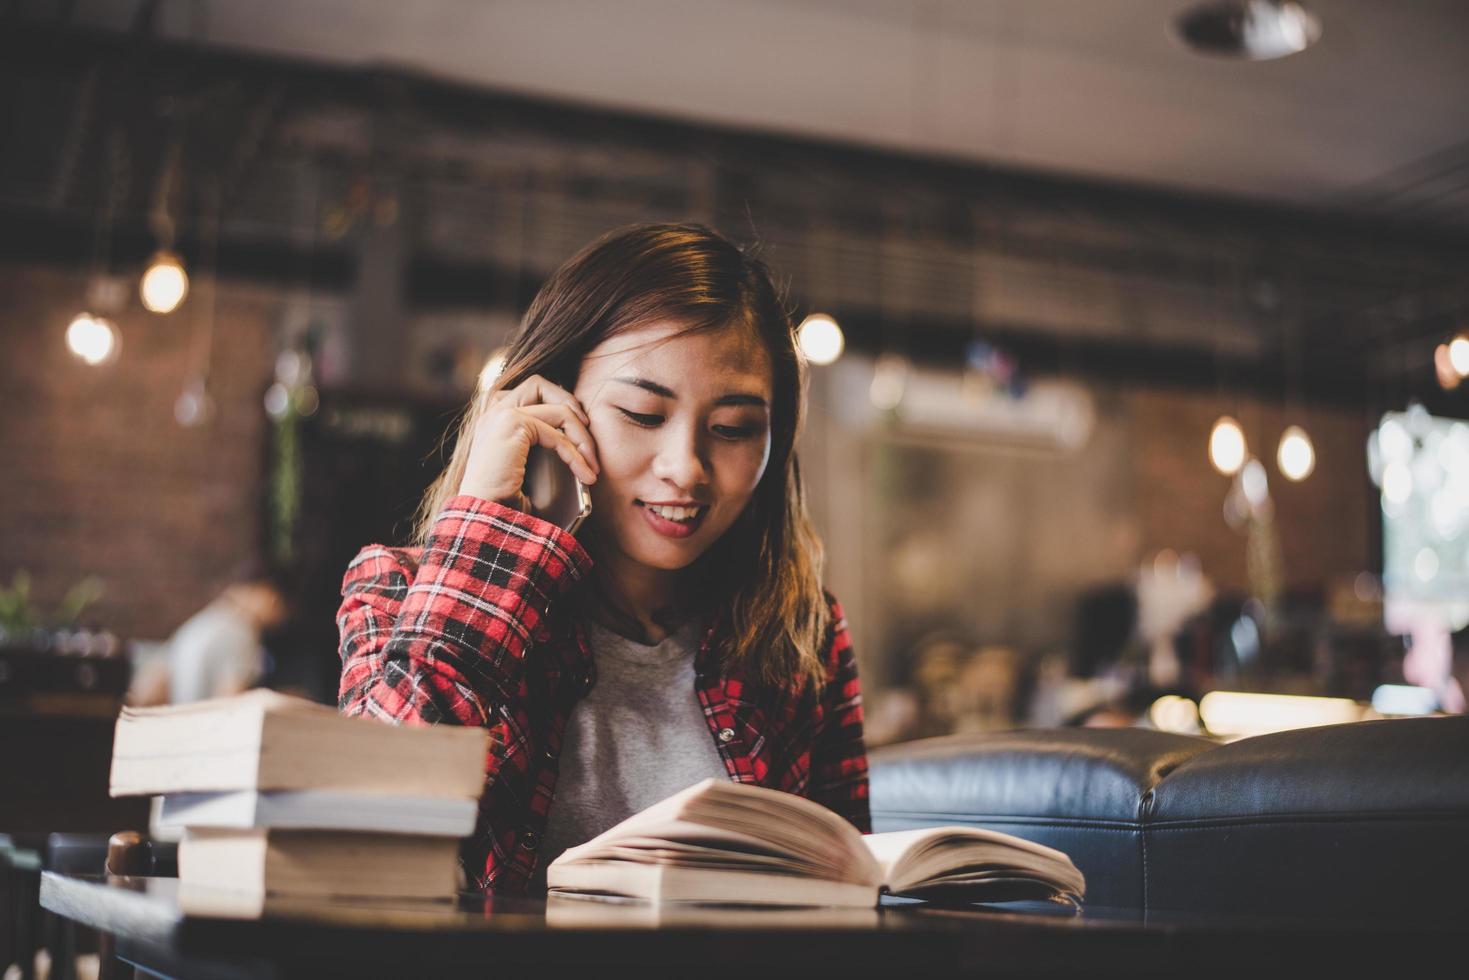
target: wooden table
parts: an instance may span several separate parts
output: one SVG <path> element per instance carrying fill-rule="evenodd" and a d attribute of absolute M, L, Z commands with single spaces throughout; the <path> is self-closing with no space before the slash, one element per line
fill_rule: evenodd
<path fill-rule="evenodd" d="M 879 977 L 898 980 L 935 976 L 1095 976 L 1108 974 L 1249 977 L 1291 971 L 1303 976 L 1401 972 L 1462 949 L 1463 936 L 1443 931 L 1243 920 L 1188 920 L 1093 909 L 1078 914 L 1040 903 L 1002 907 L 937 908 L 913 903 L 887 904 L 876 910 L 758 909 L 707 906 L 670 908 L 569 899 L 540 900 L 463 896 L 456 902 L 272 899 L 262 906 L 221 892 L 181 889 L 177 879 L 68 876 L 47 872 L 42 882 L 41 904 L 58 915 L 115 935 L 118 957 L 157 975 L 187 977 L 414 976 L 578 977 L 738 977 L 743 979 Z"/>

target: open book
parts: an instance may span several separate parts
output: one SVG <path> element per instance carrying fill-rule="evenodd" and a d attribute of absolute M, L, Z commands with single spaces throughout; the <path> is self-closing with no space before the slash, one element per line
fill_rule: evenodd
<path fill-rule="evenodd" d="M 750 785 L 709 778 L 633 816 L 586 843 L 565 851 L 546 870 L 551 895 L 617 896 L 654 901 L 806 906 L 873 907 L 883 894 L 977 902 L 1053 899 L 1079 904 L 1085 889 L 1084 878 L 1065 853 L 1003 833 L 958 826 L 863 835 L 831 810 L 802 797 Z"/>

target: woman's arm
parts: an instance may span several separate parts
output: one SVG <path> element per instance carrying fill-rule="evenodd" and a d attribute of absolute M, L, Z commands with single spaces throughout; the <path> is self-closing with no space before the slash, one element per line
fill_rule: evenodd
<path fill-rule="evenodd" d="M 827 681 L 822 694 L 823 712 L 811 753 L 811 798 L 838 813 L 864 833 L 871 831 L 868 791 L 867 757 L 864 739 L 861 689 L 857 666 L 845 617 L 840 604 L 828 594 L 833 619 L 832 636 L 827 653 Z"/>
<path fill-rule="evenodd" d="M 376 546 L 364 549 L 349 567 L 343 582 L 343 602 L 337 614 L 343 664 L 339 695 L 340 711 L 401 724 L 447 723 L 491 726 L 496 708 L 512 703 L 517 696 L 525 654 L 540 633 L 551 601 L 586 574 L 592 562 L 575 539 L 555 525 L 488 500 L 462 494 L 450 499 L 436 520 L 415 570 L 402 551 Z"/>

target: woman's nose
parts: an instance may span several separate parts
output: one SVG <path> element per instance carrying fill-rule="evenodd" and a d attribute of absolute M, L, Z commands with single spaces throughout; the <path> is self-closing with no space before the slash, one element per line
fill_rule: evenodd
<path fill-rule="evenodd" d="M 708 468 L 698 434 L 686 428 L 667 426 L 653 464 L 654 475 L 684 490 L 689 490 L 708 481 Z"/>

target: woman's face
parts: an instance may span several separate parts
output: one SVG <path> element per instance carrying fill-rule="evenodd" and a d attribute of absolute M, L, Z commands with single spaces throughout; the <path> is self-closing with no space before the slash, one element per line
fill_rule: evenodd
<path fill-rule="evenodd" d="M 607 340 L 585 356 L 573 394 L 586 410 L 602 471 L 590 489 L 593 500 L 591 520 L 600 539 L 621 558 L 646 567 L 670 571 L 688 567 L 726 532 L 745 508 L 765 471 L 770 451 L 771 362 L 766 350 L 751 330 L 733 326 L 674 336 L 681 327 L 675 322 L 657 322 Z"/>

